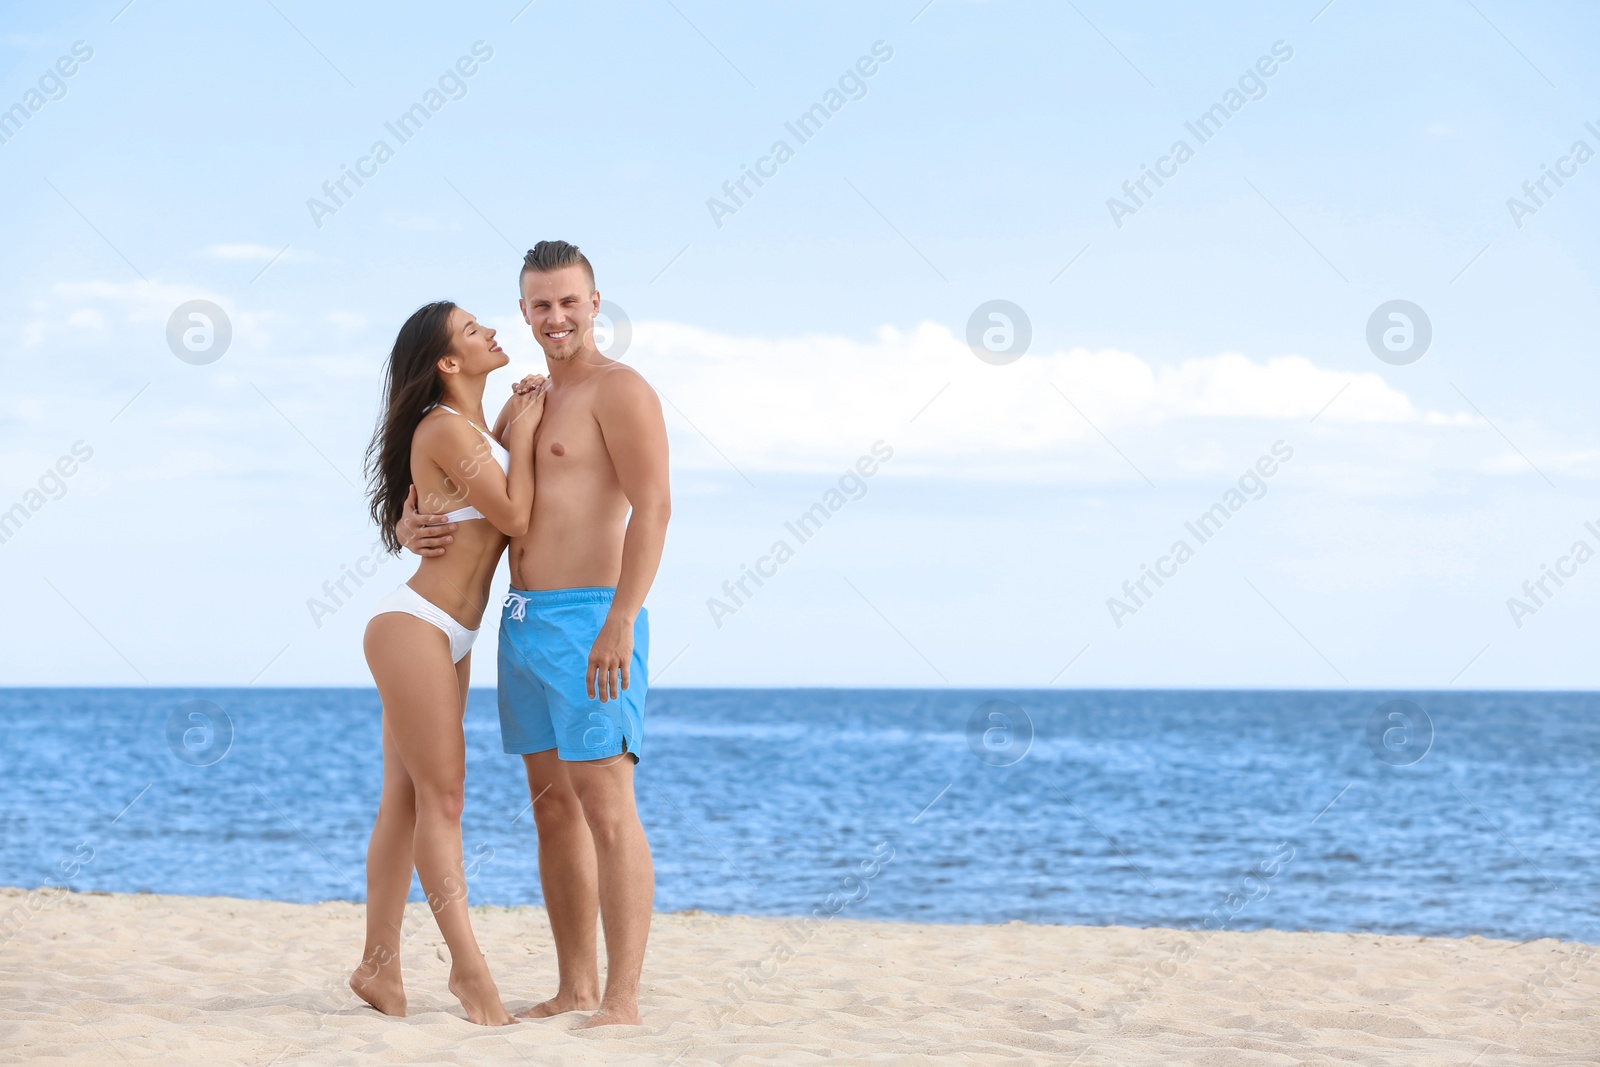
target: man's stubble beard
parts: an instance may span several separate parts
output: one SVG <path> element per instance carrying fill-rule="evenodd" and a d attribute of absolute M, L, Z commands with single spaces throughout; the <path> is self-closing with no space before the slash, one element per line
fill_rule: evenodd
<path fill-rule="evenodd" d="M 562 353 L 556 353 L 546 350 L 545 354 L 547 362 L 558 363 L 563 363 L 571 361 L 580 356 L 584 352 L 581 346 Z"/>
<path fill-rule="evenodd" d="M 556 362 L 563 363 L 576 360 L 592 352 L 594 357 L 603 358 L 604 354 L 599 351 L 598 347 L 592 344 L 593 327 L 588 330 L 584 331 L 580 340 L 569 349 L 558 352 L 541 347 L 548 362 Z M 585 341 L 592 342 L 585 345 Z"/>

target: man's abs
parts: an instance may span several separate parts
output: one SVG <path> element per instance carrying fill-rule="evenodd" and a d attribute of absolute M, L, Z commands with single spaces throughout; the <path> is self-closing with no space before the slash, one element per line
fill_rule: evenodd
<path fill-rule="evenodd" d="M 618 487 L 571 487 L 565 493 L 543 487 L 536 489 L 535 502 L 529 533 L 511 540 L 509 551 L 512 586 L 526 591 L 597 586 L 615 587 L 620 574 L 628 504 Z"/>

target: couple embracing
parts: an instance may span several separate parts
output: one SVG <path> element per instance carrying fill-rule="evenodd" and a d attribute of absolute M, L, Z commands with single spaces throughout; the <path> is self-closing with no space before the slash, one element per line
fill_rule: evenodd
<path fill-rule="evenodd" d="M 582 1025 L 638 1024 L 638 989 L 653 903 L 653 861 L 634 803 L 633 772 L 641 753 L 649 627 L 643 604 L 660 562 L 670 510 L 667 444 L 659 400 L 639 373 L 598 353 L 592 329 L 600 301 L 588 259 L 567 242 L 540 242 L 525 258 L 519 279 L 522 314 L 545 356 L 550 375 L 524 378 L 489 429 L 482 409 L 486 376 L 509 362 L 490 329 L 449 301 L 425 305 L 403 324 L 389 358 L 384 409 L 368 454 L 371 510 L 391 552 L 406 546 L 423 558 L 416 573 L 380 604 L 365 632 L 365 653 L 382 701 L 382 795 L 367 854 L 368 914 L 363 961 L 349 979 L 352 989 L 381 1013 L 405 1014 L 400 952 L 404 908 L 415 869 L 452 957 L 449 986 L 474 1024 L 512 1023 L 470 925 L 460 826 L 464 792 L 464 715 L 473 647 L 501 553 L 509 547 L 511 588 L 501 606 L 497 692 L 504 750 L 523 758 L 538 838 L 539 873 L 558 959 L 559 989 L 520 1017 L 595 1011 Z M 608 961 L 603 998 L 598 979 L 596 913 L 603 919 Z"/>

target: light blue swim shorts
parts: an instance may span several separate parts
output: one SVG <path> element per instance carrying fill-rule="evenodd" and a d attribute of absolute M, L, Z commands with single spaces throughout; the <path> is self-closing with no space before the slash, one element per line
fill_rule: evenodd
<path fill-rule="evenodd" d="M 586 587 L 537 591 L 509 590 L 503 604 L 498 643 L 498 702 L 504 752 L 524 755 L 555 749 L 561 761 L 593 761 L 629 753 L 637 764 L 642 752 L 642 722 L 648 687 L 648 615 L 642 608 L 636 618 L 628 688 L 606 703 L 588 696 L 584 676 L 590 652 L 610 609 L 616 591 L 610 587 Z"/>

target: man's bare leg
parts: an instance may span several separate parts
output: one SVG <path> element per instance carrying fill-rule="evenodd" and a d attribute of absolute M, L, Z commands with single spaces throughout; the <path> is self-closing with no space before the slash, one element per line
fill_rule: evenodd
<path fill-rule="evenodd" d="M 607 947 L 607 978 L 599 1010 L 578 1028 L 611 1025 L 639 1025 L 638 998 L 641 974 L 652 914 L 654 889 L 653 865 L 648 842 L 637 815 L 633 788 L 634 762 L 626 755 L 593 763 L 574 762 L 566 765 L 593 839 L 597 864 L 599 900 Z"/>
<path fill-rule="evenodd" d="M 556 995 L 518 1014 L 519 1018 L 542 1018 L 573 1011 L 591 1011 L 600 1005 L 597 947 L 598 896 L 595 845 L 565 765 L 553 750 L 524 756 L 538 839 L 539 874 L 557 956 L 559 979 Z"/>

